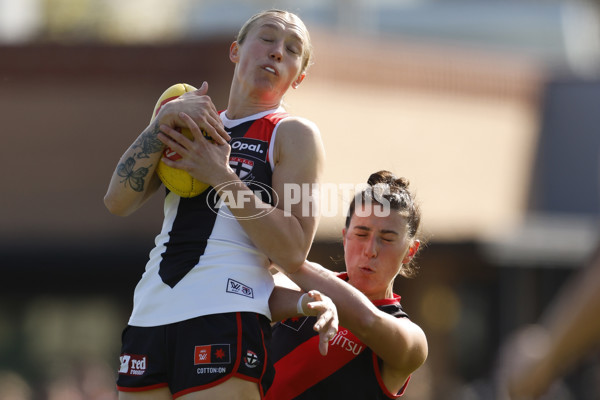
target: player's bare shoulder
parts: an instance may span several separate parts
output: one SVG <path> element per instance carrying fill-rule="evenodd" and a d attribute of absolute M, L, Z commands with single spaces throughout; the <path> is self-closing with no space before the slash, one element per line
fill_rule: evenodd
<path fill-rule="evenodd" d="M 305 118 L 296 116 L 291 116 L 281 121 L 278 134 L 282 133 L 285 134 L 302 134 L 311 136 L 315 135 L 320 137 L 320 132 L 318 126 L 313 122 Z"/>
<path fill-rule="evenodd" d="M 320 131 L 317 125 L 313 122 L 305 118 L 295 116 L 291 116 L 281 121 L 277 131 L 275 142 L 275 147 L 276 151 L 275 156 L 276 161 L 281 155 L 288 155 L 299 154 L 303 152 L 308 152 L 319 156 L 324 155 L 324 150 Z"/>

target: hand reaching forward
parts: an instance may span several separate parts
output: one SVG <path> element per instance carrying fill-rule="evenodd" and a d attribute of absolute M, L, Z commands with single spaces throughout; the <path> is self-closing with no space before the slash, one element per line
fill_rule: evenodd
<path fill-rule="evenodd" d="M 303 309 L 308 308 L 309 311 L 305 314 L 316 316 L 317 320 L 313 327 L 314 330 L 319 333 L 319 351 L 324 356 L 327 354 L 329 341 L 334 337 L 338 330 L 338 316 L 336 306 L 330 298 L 315 290 L 311 290 L 306 295 L 313 300 L 308 300 L 308 304 L 303 302 Z"/>

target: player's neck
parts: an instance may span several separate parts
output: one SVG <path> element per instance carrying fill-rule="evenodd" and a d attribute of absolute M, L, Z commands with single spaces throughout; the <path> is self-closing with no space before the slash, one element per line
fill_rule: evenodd
<path fill-rule="evenodd" d="M 276 109 L 280 106 L 281 99 L 266 99 L 264 96 L 260 97 L 236 93 L 232 90 L 230 94 L 228 105 L 226 113 L 227 118 L 234 120 L 250 116 L 265 111 Z"/>

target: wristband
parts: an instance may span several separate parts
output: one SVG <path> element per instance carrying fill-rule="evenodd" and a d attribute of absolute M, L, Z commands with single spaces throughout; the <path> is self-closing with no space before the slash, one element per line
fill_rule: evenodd
<path fill-rule="evenodd" d="M 304 293 L 299 299 L 297 303 L 297 310 L 298 314 L 302 315 L 306 315 L 303 309 L 303 307 L 302 303 L 304 298 L 307 294 L 308 293 Z"/>

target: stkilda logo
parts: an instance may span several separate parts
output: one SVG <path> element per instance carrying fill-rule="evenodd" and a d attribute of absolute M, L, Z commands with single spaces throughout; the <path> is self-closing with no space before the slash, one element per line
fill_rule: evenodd
<path fill-rule="evenodd" d="M 262 154 L 265 153 L 266 147 L 266 142 L 261 140 L 244 138 L 245 139 L 235 139 L 231 141 L 231 147 L 232 151 L 247 152 Z"/>

